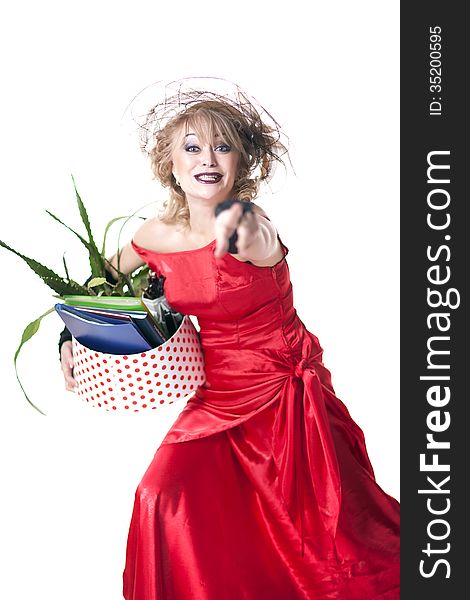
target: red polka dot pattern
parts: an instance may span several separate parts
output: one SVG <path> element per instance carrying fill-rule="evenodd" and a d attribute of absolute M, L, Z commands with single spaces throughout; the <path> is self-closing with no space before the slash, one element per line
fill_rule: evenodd
<path fill-rule="evenodd" d="M 138 412 L 142 410 L 153 410 L 162 405 L 171 404 L 176 400 L 183 400 L 193 393 L 205 380 L 203 354 L 198 333 L 189 317 L 185 316 L 181 325 L 176 333 L 162 345 L 152 350 L 140 354 L 126 355 L 118 355 L 96 352 L 80 344 L 77 340 L 73 339 L 74 374 L 78 384 L 78 395 L 91 406 L 110 411 Z"/>

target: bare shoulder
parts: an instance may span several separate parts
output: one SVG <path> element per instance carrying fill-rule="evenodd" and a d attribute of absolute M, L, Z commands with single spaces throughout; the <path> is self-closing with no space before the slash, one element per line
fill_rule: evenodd
<path fill-rule="evenodd" d="M 173 225 L 163 223 L 158 217 L 154 217 L 145 220 L 143 224 L 137 230 L 133 237 L 133 241 L 139 246 L 146 249 L 158 252 L 165 251 L 175 233 L 175 229 Z"/>

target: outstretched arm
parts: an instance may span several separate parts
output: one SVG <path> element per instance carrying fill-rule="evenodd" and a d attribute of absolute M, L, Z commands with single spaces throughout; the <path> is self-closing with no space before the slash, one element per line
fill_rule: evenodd
<path fill-rule="evenodd" d="M 277 231 L 262 208 L 252 203 L 253 212 L 246 212 L 241 219 L 243 212 L 240 203 L 235 203 L 228 209 L 223 211 L 217 216 L 215 224 L 216 247 L 215 254 L 216 258 L 220 258 L 228 251 L 229 239 L 233 233 L 237 230 L 238 239 L 236 243 L 238 254 L 241 258 L 248 260 L 258 266 L 270 266 L 276 264 L 283 256 L 283 251 L 277 236 Z"/>

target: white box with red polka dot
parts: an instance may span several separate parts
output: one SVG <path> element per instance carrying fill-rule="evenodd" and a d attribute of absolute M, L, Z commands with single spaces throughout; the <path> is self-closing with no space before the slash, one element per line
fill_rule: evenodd
<path fill-rule="evenodd" d="M 179 328 L 173 336 L 163 344 L 151 350 L 138 354 L 120 355 L 97 352 L 86 347 L 73 338 L 74 376 L 78 385 L 78 395 L 91 406 L 110 411 L 121 411 L 139 412 L 143 410 L 155 410 L 157 407 L 183 399 L 193 393 L 205 381 L 203 353 L 197 330 L 189 317 L 185 316 Z"/>

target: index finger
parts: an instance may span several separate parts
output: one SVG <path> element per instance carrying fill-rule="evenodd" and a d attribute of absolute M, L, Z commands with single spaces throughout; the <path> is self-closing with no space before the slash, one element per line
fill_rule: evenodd
<path fill-rule="evenodd" d="M 216 245 L 215 254 L 216 258 L 221 258 L 227 251 L 229 247 L 229 239 L 236 229 L 240 221 L 240 219 L 243 213 L 242 209 L 238 204 L 234 204 L 230 209 L 227 209 L 218 215 L 215 225 L 215 233 Z"/>

